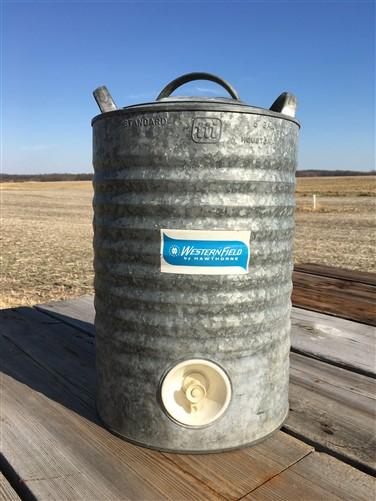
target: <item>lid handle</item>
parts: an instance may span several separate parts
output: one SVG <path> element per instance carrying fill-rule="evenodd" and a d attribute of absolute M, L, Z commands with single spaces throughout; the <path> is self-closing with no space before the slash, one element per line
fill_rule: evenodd
<path fill-rule="evenodd" d="M 239 96 L 237 92 L 228 82 L 221 78 L 215 75 L 209 73 L 199 72 L 193 72 L 181 76 L 172 81 L 165 86 L 158 96 L 156 100 L 158 101 L 169 96 L 175 90 L 180 86 L 186 83 L 197 80 L 206 80 L 211 81 L 217 83 L 227 90 L 231 97 L 236 100 L 240 100 Z"/>

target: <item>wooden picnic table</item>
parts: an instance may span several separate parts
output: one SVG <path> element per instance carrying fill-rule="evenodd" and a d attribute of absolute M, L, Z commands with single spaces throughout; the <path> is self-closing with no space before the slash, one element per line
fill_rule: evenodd
<path fill-rule="evenodd" d="M 313 500 L 375 500 L 375 349 L 374 328 L 368 325 L 300 308 L 293 307 L 290 395 L 290 414 L 282 429 L 266 440 L 252 447 L 226 453 L 195 455 L 163 453 L 132 445 L 111 434 L 100 423 L 95 409 L 94 316 L 93 297 L 88 296 L 72 300 L 0 311 L 1 338 L 1 430 L 0 499 L 77 500 L 154 500 L 161 499 L 184 500 Z"/>

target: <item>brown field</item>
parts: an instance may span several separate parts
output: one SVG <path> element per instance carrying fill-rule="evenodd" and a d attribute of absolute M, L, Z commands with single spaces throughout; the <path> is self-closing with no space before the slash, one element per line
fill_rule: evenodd
<path fill-rule="evenodd" d="M 376 176 L 347 176 L 345 177 L 305 177 L 297 178 L 297 188 L 296 192 L 298 196 L 308 196 L 314 194 L 321 196 L 376 196 Z"/>
<path fill-rule="evenodd" d="M 1 246 L 0 307 L 4 308 L 13 306 L 34 304 L 92 293 L 93 289 L 92 252 L 92 187 L 89 181 L 69 182 L 33 182 L 0 184 L 2 221 Z M 297 178 L 297 195 L 295 257 L 295 262 L 310 262 L 366 271 L 376 271 L 375 235 L 375 213 L 376 177 L 345 177 Z M 312 193 L 318 194 L 316 211 L 312 210 Z"/>

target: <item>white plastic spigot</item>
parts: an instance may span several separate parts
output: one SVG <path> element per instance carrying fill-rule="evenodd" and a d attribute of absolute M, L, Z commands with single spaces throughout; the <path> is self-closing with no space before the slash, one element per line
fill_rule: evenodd
<path fill-rule="evenodd" d="M 205 426 L 213 422 L 217 419 L 226 411 L 231 399 L 231 385 L 228 376 L 218 364 L 207 360 L 199 359 L 191 359 L 178 364 L 169 371 L 162 382 L 161 389 L 161 398 L 165 409 L 168 415 L 177 422 L 188 426 L 197 427 Z"/>

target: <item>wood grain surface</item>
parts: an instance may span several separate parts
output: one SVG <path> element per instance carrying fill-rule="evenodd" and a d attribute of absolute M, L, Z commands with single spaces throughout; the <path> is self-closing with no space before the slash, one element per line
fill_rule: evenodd
<path fill-rule="evenodd" d="M 11 486 L 7 480 L 1 472 L 0 473 L 0 501 L 20 501 L 20 497 L 18 495 Z"/>
<path fill-rule="evenodd" d="M 375 406 L 374 397 L 376 393 L 374 379 L 355 373 L 351 369 L 354 368 L 359 372 L 374 374 L 375 351 L 374 332 L 373 327 L 293 307 L 292 314 L 292 348 L 310 355 L 306 358 L 294 353 L 291 357 L 290 386 L 290 412 L 286 425 L 286 430 L 335 454 L 347 461 L 355 464 L 367 471 L 375 471 L 375 462 L 373 450 L 374 439 L 372 435 Z M 80 326 L 90 334 L 94 331 L 87 327 L 87 323 L 93 316 L 93 307 L 86 301 L 81 305 L 85 312 L 85 323 Z M 80 309 L 77 300 L 77 305 L 64 304 L 64 312 L 72 311 L 75 316 L 75 321 L 78 325 L 80 321 Z M 367 393 L 359 397 L 354 389 L 359 386 L 367 388 Z M 60 305 L 54 304 L 53 315 L 60 316 Z M 340 370 L 336 364 L 349 368 L 350 370 Z M 324 359 L 326 363 L 311 358 Z M 334 430 L 332 424 L 337 421 Z"/>
<path fill-rule="evenodd" d="M 205 472 L 199 472 L 196 456 L 187 456 L 184 461 L 127 443 L 111 434 L 99 424 L 95 409 L 94 338 L 33 309 L 24 308 L 20 310 L 4 310 L 0 312 L 2 327 L 2 352 L 3 390 L 2 413 L 4 440 L 3 454 L 33 495 L 39 499 L 201 499 L 239 498 L 311 452 L 313 448 L 282 432 L 251 449 L 216 455 Z M 217 482 L 219 470 L 222 481 Z"/>
<path fill-rule="evenodd" d="M 34 306 L 38 310 L 48 314 L 57 319 L 92 335 L 95 335 L 94 322 L 95 315 L 94 302 L 94 298 L 93 294 L 88 296 L 82 296 L 76 299 L 61 301 L 54 301 L 47 303 Z"/>
<path fill-rule="evenodd" d="M 372 474 L 376 473 L 376 445 L 375 428 L 376 406 L 376 380 L 314 359 L 292 353 L 290 358 L 291 362 L 290 371 L 290 412 L 284 428 L 295 435 L 351 463 Z"/>
<path fill-rule="evenodd" d="M 369 500 L 375 492 L 374 480 L 365 473 L 376 474 L 374 422 L 375 418 L 375 331 L 372 327 L 333 316 L 338 314 L 372 324 L 374 320 L 369 307 L 374 304 L 374 275 L 305 264 L 294 271 L 294 292 L 299 301 L 312 310 L 327 311 L 330 315 L 298 308 L 292 310 L 292 346 L 290 380 L 290 414 L 283 428 L 289 435 L 279 431 L 267 440 L 251 448 L 220 454 L 200 455 L 164 454 L 133 446 L 110 434 L 99 423 L 95 410 L 94 309 L 92 296 L 29 308 L 1 311 L 3 368 L 2 420 L 7 434 L 1 451 L 32 495 L 41 499 L 196 499 L 315 500 L 320 499 Z M 326 454 L 312 453 L 312 446 L 357 467 L 357 470 Z M 0 483 L 0 495 L 6 490 Z"/>
<path fill-rule="evenodd" d="M 293 271 L 293 283 L 292 302 L 294 306 L 329 314 L 375 326 L 376 324 L 376 305 L 375 298 L 376 286 L 367 283 L 330 276 L 326 276 L 310 273 L 298 271 Z"/>
<path fill-rule="evenodd" d="M 291 315 L 291 342 L 293 351 L 353 370 L 360 373 L 371 376 L 376 374 L 376 357 L 375 328 L 371 326 L 299 308 L 293 307 Z"/>
<path fill-rule="evenodd" d="M 0 312 L 2 331 L 2 411 L 3 435 L 2 453 L 19 477 L 22 484 L 37 499 L 69 499 L 112 500 L 135 499 L 240 499 L 312 499 L 370 499 L 374 487 L 372 478 L 333 458 L 323 455 L 312 454 L 312 446 L 282 432 L 251 448 L 220 454 L 199 456 L 195 455 L 163 454 L 138 447 L 123 441 L 111 434 L 99 424 L 95 409 L 94 337 L 33 309 L 24 308 L 19 310 L 4 310 Z M 288 431 L 324 449 L 370 470 L 374 468 L 373 450 L 374 379 L 301 355 L 291 354 L 290 415 L 285 426 Z"/>
<path fill-rule="evenodd" d="M 352 281 L 361 283 L 371 285 L 376 287 L 376 273 L 366 272 L 356 270 L 352 270 L 316 264 L 304 263 L 306 264 L 295 264 L 294 271 L 327 277 L 342 279 L 348 281 Z"/>
<path fill-rule="evenodd" d="M 351 368 L 361 373 L 372 375 L 376 373 L 376 356 L 375 329 L 370 326 L 320 313 L 293 307 L 291 315 L 292 333 L 292 348 L 298 352 L 345 367 Z M 73 326 L 91 335 L 96 334 L 93 323 L 95 314 L 93 300 L 93 296 L 86 296 L 78 299 L 38 305 L 37 309 L 63 322 Z"/>
<path fill-rule="evenodd" d="M 371 325 L 376 327 L 376 274 L 349 270 L 312 264 L 295 265 L 293 275 L 293 283 L 292 302 L 294 306 L 351 320 Z M 75 326 L 93 334 L 94 309 L 92 296 L 85 296 L 79 299 L 82 304 L 78 306 L 76 300 L 71 300 L 59 302 L 53 302 L 42 305 L 37 305 L 36 307 L 60 318 Z M 87 306 L 83 310 L 82 305 Z"/>
<path fill-rule="evenodd" d="M 290 436 L 281 432 L 278 432 L 267 440 L 258 444 L 253 447 L 220 454 L 193 455 L 177 454 L 163 454 L 183 470 L 197 478 L 218 492 L 227 499 L 238 499 L 298 461 L 314 450 L 313 448 L 298 440 L 292 441 Z"/>
<path fill-rule="evenodd" d="M 93 346 L 89 357 L 83 341 L 79 347 L 73 338 L 82 334 L 59 322 L 49 323 L 49 317 L 26 309 L 22 312 L 0 312 L 3 329 L 1 340 L 2 364 L 2 426 L 3 436 L 2 453 L 36 499 L 60 500 L 65 499 L 115 500 L 136 499 L 220 499 L 219 495 L 163 457 L 160 453 L 134 446 L 114 436 L 101 426 L 96 415 L 92 383 L 93 379 Z M 79 382 L 74 389 L 76 379 L 89 381 L 86 391 Z"/>
<path fill-rule="evenodd" d="M 375 479 L 359 471 L 344 464 L 325 454 L 314 453 L 307 456 L 248 495 L 244 499 L 248 501 L 319 501 L 323 500 L 332 501 L 369 501 L 375 499 L 376 486 Z"/>

